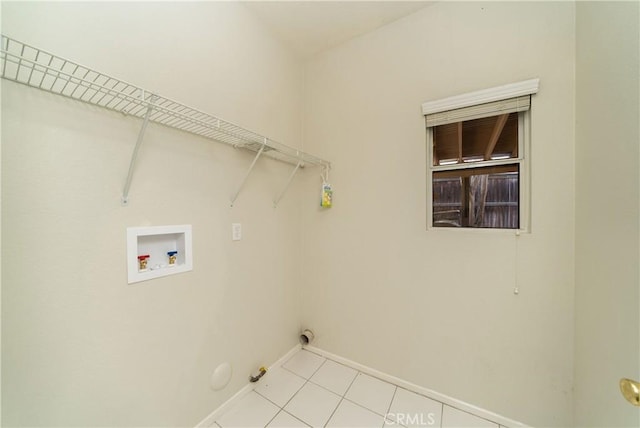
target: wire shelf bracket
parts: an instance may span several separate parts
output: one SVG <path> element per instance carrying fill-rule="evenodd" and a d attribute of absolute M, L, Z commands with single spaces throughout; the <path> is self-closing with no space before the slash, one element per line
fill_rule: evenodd
<path fill-rule="evenodd" d="M 233 207 L 236 200 L 244 185 L 246 181 L 253 169 L 257 161 L 263 153 L 267 144 L 267 139 L 265 138 L 263 143 L 253 160 L 244 176 L 239 185 L 236 191 L 231 198 L 231 207 Z"/>
<path fill-rule="evenodd" d="M 303 166 L 303 165 L 302 161 L 299 161 L 296 165 L 292 172 L 290 174 L 283 188 L 274 201 L 274 208 L 276 208 L 281 200 L 288 189 L 295 175 L 299 169 L 299 168 Z"/>
<path fill-rule="evenodd" d="M 142 143 L 143 139 L 149 120 L 150 115 L 153 110 L 153 99 L 151 99 L 148 105 L 144 118 L 143 123 L 138 136 L 132 155 L 126 180 L 121 201 L 123 206 L 128 206 L 128 197 L 136 161 L 140 147 Z M 144 100 L 144 91 L 141 96 Z"/>
<path fill-rule="evenodd" d="M 0 77 L 18 83 L 89 104 L 143 119 L 143 124 L 134 149 L 122 196 L 122 205 L 127 206 L 129 202 L 129 192 L 138 153 L 147 125 L 151 122 L 166 126 L 256 153 L 255 158 L 237 190 L 232 197 L 232 205 L 236 199 L 258 159 L 264 156 L 297 166 L 295 171 L 306 166 L 319 166 L 326 170 L 331 167 L 330 162 L 280 143 L 227 121 L 95 70 L 1 34 L 0 47 Z"/>

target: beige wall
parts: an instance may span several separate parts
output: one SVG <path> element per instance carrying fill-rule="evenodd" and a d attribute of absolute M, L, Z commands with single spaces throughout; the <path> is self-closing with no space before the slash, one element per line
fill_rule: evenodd
<path fill-rule="evenodd" d="M 150 124 L 135 173 L 128 208 L 120 207 L 120 197 L 140 121 L 4 81 L 2 85 L 2 244 L 3 248 L 2 315 L 2 426 L 98 426 L 193 426 L 246 383 L 251 371 L 278 358 L 296 344 L 299 325 L 296 288 L 299 282 L 299 185 L 295 183 L 276 210 L 271 203 L 289 174 L 291 167 L 269 160 L 259 163 L 232 210 L 228 201 L 251 161 L 251 156 L 223 145 Z M 3 33 L 228 119 L 291 145 L 298 145 L 301 135 L 301 99 L 303 79 L 302 66 L 263 29 L 241 5 L 230 3 L 108 3 L 2 3 Z M 193 224 L 194 271 L 128 286 L 125 239 L 127 226 Z M 217 365 L 226 361 L 233 363 L 233 382 L 220 393 L 209 389 L 209 377 Z M 244 240 L 231 242 L 231 222 L 242 222 Z"/>
<path fill-rule="evenodd" d="M 574 254 L 574 71 L 575 49 L 574 4 L 565 2 L 551 3 L 441 2 L 316 57 L 306 65 L 305 142 L 307 149 L 333 161 L 334 209 L 323 213 L 311 204 L 318 196 L 309 193 L 303 206 L 304 273 L 304 322 L 316 331 L 319 347 L 525 423 L 540 426 L 570 426 L 572 419 Z M 425 132 L 420 106 L 426 101 L 523 80 L 540 77 L 540 92 L 532 98 L 532 232 L 516 238 L 515 233 L 449 230 L 426 231 Z M 515 285 L 521 290 L 519 296 L 512 293 Z"/>
<path fill-rule="evenodd" d="M 319 347 L 438 391 L 535 426 L 601 425 L 637 426 L 637 411 L 619 398 L 616 382 L 622 375 L 639 378 L 638 287 L 638 19 L 638 4 L 610 7 L 589 3 L 442 2 L 313 58 L 304 69 L 239 4 L 101 3 L 2 3 L 2 32 L 218 115 L 294 146 L 304 137 L 306 150 L 333 161 L 334 209 L 319 211 L 319 174 L 306 170 L 275 211 L 270 204 L 290 170 L 271 160 L 259 163 L 233 210 L 227 202 L 252 158 L 228 147 L 150 125 L 132 186 L 130 207 L 121 208 L 119 198 L 140 122 L 2 81 L 2 425 L 193 425 L 245 384 L 249 370 L 276 359 L 293 345 L 300 321 L 315 330 Z M 426 230 L 425 139 L 421 102 L 534 77 L 542 80 L 532 108 L 532 221 L 530 234 Z M 194 225 L 194 271 L 131 286 L 126 284 L 125 227 L 183 223 Z M 207 380 L 215 367 L 226 360 L 234 364 L 232 384 L 222 392 L 210 391 Z M 601 106 L 621 103 L 627 107 L 603 110 L 614 126 L 597 126 Z M 244 241 L 230 241 L 230 222 L 243 222 Z M 628 208 L 603 228 L 602 221 L 617 204 Z"/>
<path fill-rule="evenodd" d="M 575 426 L 640 426 L 640 410 L 623 400 L 618 388 L 618 379 L 625 377 L 640 380 L 640 349 L 639 230 L 638 226 L 640 179 L 639 171 L 640 40 L 639 25 L 640 17 L 638 3 L 579 2 L 576 11 L 577 40 L 576 63 L 576 318 L 575 375 Z"/>

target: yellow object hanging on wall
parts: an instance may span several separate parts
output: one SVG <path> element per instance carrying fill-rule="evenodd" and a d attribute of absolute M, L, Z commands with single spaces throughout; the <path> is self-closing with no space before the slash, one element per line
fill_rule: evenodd
<path fill-rule="evenodd" d="M 332 189 L 330 184 L 325 182 L 324 182 L 322 186 L 322 190 L 321 207 L 326 208 L 330 208 L 332 205 Z"/>

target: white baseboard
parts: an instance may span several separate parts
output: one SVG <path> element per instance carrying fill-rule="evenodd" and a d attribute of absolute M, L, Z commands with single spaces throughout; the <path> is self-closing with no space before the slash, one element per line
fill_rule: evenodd
<path fill-rule="evenodd" d="M 255 383 L 248 383 L 235 394 L 216 409 L 195 426 L 195 428 L 207 428 L 212 427 L 216 420 L 232 406 L 243 397 L 254 389 L 256 385 Z M 285 363 L 292 356 L 301 349 L 301 345 L 297 344 L 282 357 L 268 367 L 269 370 L 274 367 L 278 367 Z"/>
<path fill-rule="evenodd" d="M 399 386 L 410 391 L 426 396 L 460 410 L 465 411 L 486 419 L 497 423 L 504 427 L 515 428 L 528 428 L 525 424 L 502 416 L 448 396 L 387 374 L 340 356 L 336 355 L 314 346 L 307 345 L 302 348 L 331 360 L 332 360 L 379 379 Z"/>

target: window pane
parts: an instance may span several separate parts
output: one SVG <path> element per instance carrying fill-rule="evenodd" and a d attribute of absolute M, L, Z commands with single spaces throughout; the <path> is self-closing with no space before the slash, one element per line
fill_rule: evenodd
<path fill-rule="evenodd" d="M 437 172 L 433 172 L 433 227 L 440 227 L 514 228 L 519 228 L 519 164 L 502 166 L 473 168 Z"/>
<path fill-rule="evenodd" d="M 448 226 L 455 227 L 460 227 L 462 224 L 462 191 L 463 179 L 460 177 L 444 177 L 438 178 L 434 173 L 433 184 L 433 226 L 444 227 Z"/>
<path fill-rule="evenodd" d="M 518 158 L 518 112 L 506 115 L 495 116 L 437 126 L 433 128 L 433 137 L 434 151 L 433 161 L 434 165 L 444 165 L 495 159 Z"/>

